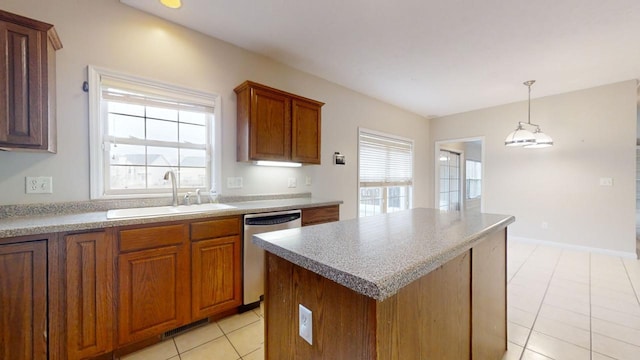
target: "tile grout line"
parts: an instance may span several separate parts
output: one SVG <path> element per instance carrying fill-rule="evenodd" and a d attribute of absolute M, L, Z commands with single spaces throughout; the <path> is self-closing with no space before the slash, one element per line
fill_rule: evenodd
<path fill-rule="evenodd" d="M 512 280 L 520 271 L 524 265 L 531 257 L 535 251 L 539 246 L 537 244 L 535 247 L 529 254 L 526 258 L 520 265 L 508 281 L 507 283 L 510 283 Z M 508 252 L 508 247 L 507 250 Z"/>
<path fill-rule="evenodd" d="M 549 289 L 552 280 L 559 262 L 561 257 L 565 250 L 561 250 L 561 252 L 557 259 L 552 272 L 548 280 L 546 288 L 544 294 L 540 303 L 530 330 L 524 345 L 522 354 L 521 354 L 519 359 L 522 360 L 528 345 L 531 335 L 534 330 L 535 325 L 537 321 L 539 314 Z M 547 355 L 541 354 L 545 356 Z"/>
<path fill-rule="evenodd" d="M 624 269 L 628 280 L 634 293 L 636 300 L 640 306 L 640 297 L 637 290 L 635 289 L 633 281 L 631 281 L 631 276 L 630 278 L 629 272 L 622 258 L 620 258 L 620 260 L 622 264 Z"/>

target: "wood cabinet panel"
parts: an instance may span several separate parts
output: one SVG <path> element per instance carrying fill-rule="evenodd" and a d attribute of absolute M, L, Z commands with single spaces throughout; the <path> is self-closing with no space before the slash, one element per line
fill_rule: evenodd
<path fill-rule="evenodd" d="M 153 336 L 188 323 L 190 316 L 190 282 L 189 255 L 187 247 L 183 245 L 165 247 L 122 254 L 118 256 L 118 274 L 119 278 L 118 301 L 119 308 L 118 315 L 118 343 L 122 345 Z"/>
<path fill-rule="evenodd" d="M 324 223 L 330 222 L 339 221 L 339 205 L 332 205 L 330 206 L 325 206 L 321 207 L 309 208 L 302 209 L 302 226 L 314 225 Z"/>
<path fill-rule="evenodd" d="M 226 237 L 196 242 L 192 244 L 192 316 L 194 320 L 210 316 L 241 305 L 241 244 L 239 236 Z"/>
<path fill-rule="evenodd" d="M 8 71 L 0 71 L 0 147 L 9 149 L 32 150 L 55 152 L 56 148 L 55 134 L 56 130 L 55 115 L 55 51 L 63 47 L 52 25 L 6 12 L 0 10 L 0 68 Z"/>
<path fill-rule="evenodd" d="M 321 154 L 321 109 L 316 103 L 312 103 L 297 99 L 293 99 L 292 104 L 292 142 L 291 146 L 292 150 L 291 157 L 291 161 L 313 164 L 320 164 Z"/>
<path fill-rule="evenodd" d="M 266 320 L 265 345 L 265 359 L 291 360 L 296 359 L 376 359 L 375 341 L 376 305 L 375 301 L 310 271 L 300 267 L 267 252 L 267 277 L 265 293 Z M 297 325 L 298 313 L 298 303 L 312 310 L 313 328 L 313 346 L 309 344 L 297 334 Z"/>
<path fill-rule="evenodd" d="M 470 253 L 466 252 L 430 273 L 408 285 L 392 297 L 378 304 L 378 359 L 470 359 L 470 346 L 471 268 Z"/>
<path fill-rule="evenodd" d="M 20 244 L 0 245 L 0 308 L 2 312 L 0 319 L 0 359 L 7 360 L 22 359 L 26 360 L 37 359 L 47 359 L 47 248 L 46 241 L 35 241 Z"/>
<path fill-rule="evenodd" d="M 251 90 L 250 128 L 252 129 L 250 136 L 250 155 L 251 159 L 279 160 L 283 161 L 291 158 L 291 136 L 290 99 L 283 95 L 256 88 Z"/>
<path fill-rule="evenodd" d="M 490 235 L 472 249 L 472 291 L 473 295 L 472 310 L 472 334 L 473 338 L 472 357 L 476 359 L 501 359 L 507 348 L 506 305 L 506 231 L 501 231 Z"/>
<path fill-rule="evenodd" d="M 119 242 L 119 251 L 124 252 L 153 248 L 172 245 L 179 245 L 188 239 L 189 233 L 188 225 L 184 224 L 173 225 L 139 228 L 120 231 Z"/>
<path fill-rule="evenodd" d="M 194 241 L 206 239 L 210 239 L 220 237 L 236 235 L 240 234 L 241 230 L 241 224 L 240 217 L 235 217 L 231 218 L 210 220 L 210 221 L 195 222 L 191 224 L 191 240 Z"/>
<path fill-rule="evenodd" d="M 276 161 L 293 161 L 311 164 L 320 164 L 321 154 L 321 108 L 323 103 L 252 82 L 248 80 L 234 89 L 237 95 L 237 161 L 271 160 Z"/>
<path fill-rule="evenodd" d="M 68 359 L 81 359 L 101 354 L 113 350 L 113 285 L 112 238 L 103 232 L 69 235 L 65 237 L 66 253 L 66 346 Z"/>

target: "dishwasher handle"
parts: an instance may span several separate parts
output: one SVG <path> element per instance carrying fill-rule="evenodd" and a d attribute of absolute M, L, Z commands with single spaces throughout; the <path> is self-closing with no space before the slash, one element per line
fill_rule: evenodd
<path fill-rule="evenodd" d="M 286 214 L 267 216 L 261 217 L 245 218 L 245 226 L 264 226 L 281 224 L 294 221 L 301 217 L 300 212 L 295 214 Z"/>

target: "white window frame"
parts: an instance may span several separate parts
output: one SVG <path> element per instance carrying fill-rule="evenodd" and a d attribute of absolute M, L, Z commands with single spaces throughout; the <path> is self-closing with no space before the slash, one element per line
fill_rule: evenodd
<path fill-rule="evenodd" d="M 399 182 L 383 182 L 364 187 L 380 187 L 385 189 L 383 196 L 382 214 L 387 213 L 388 207 L 386 196 L 387 187 L 407 187 L 408 194 L 406 201 L 407 208 L 410 209 L 413 207 L 413 184 L 415 164 L 415 143 L 413 139 L 403 137 L 396 135 L 378 131 L 360 127 L 358 129 L 358 136 L 357 140 L 358 146 L 358 197 L 356 217 L 360 217 L 361 195 L 361 189 L 363 188 L 361 185 L 360 162 L 361 145 L 360 138 L 362 133 L 393 139 L 410 143 L 411 145 L 411 180 L 408 182 L 397 183 Z"/>
<path fill-rule="evenodd" d="M 107 132 L 107 122 L 102 113 L 102 104 L 101 85 L 103 77 L 134 84 L 161 94 L 166 93 L 178 93 L 183 94 L 184 98 L 192 101 L 196 99 L 203 103 L 210 104 L 214 109 L 214 118 L 211 126 L 209 126 L 210 145 L 207 151 L 207 159 L 210 163 L 209 168 L 210 189 L 206 190 L 219 192 L 222 159 L 221 154 L 221 125 L 222 121 L 221 104 L 221 96 L 217 94 L 202 92 L 170 84 L 147 79 L 89 65 L 88 70 L 89 100 L 90 162 L 90 199 L 104 199 L 162 197 L 170 193 L 172 189 L 158 189 L 152 192 L 146 190 L 135 193 L 119 194 L 105 194 L 105 170 L 106 163 L 104 159 L 106 152 L 103 144 L 109 140 L 104 138 Z"/>
<path fill-rule="evenodd" d="M 472 200 L 479 199 L 482 195 L 482 162 L 478 160 L 469 159 L 465 159 L 465 200 Z M 470 180 L 479 181 L 480 185 L 480 194 L 474 197 L 470 197 L 470 193 L 469 188 L 470 188 L 469 183 Z M 479 168 L 480 166 L 479 178 L 472 178 L 474 179 L 469 178 L 470 171 L 468 171 L 469 167 L 469 163 L 478 164 Z"/>

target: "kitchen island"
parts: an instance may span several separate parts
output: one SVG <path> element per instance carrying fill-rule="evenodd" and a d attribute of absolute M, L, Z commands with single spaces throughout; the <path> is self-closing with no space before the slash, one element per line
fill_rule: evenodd
<path fill-rule="evenodd" d="M 255 235 L 252 241 L 266 250 L 265 323 L 265 359 L 500 359 L 506 350 L 506 227 L 515 220 L 512 216 L 464 212 L 441 212 L 435 209 L 420 208 L 396 213 L 315 226 Z M 299 336 L 299 304 L 311 310 L 311 344 Z"/>

